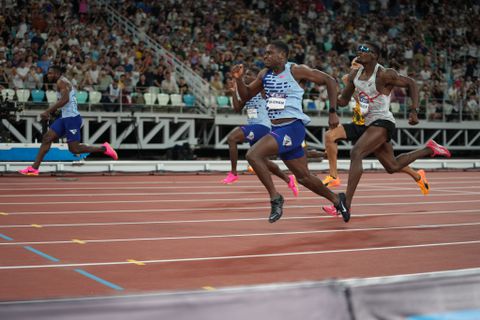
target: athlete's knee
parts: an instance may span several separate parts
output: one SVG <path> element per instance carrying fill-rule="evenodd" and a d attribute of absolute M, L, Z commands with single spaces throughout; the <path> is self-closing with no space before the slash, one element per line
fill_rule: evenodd
<path fill-rule="evenodd" d="M 257 161 L 259 158 L 256 154 L 256 153 L 251 150 L 253 149 L 249 149 L 246 154 L 246 158 L 249 163 Z"/>
<path fill-rule="evenodd" d="M 330 130 L 325 133 L 325 142 L 328 143 L 332 143 L 336 141 L 334 141 L 335 139 L 335 134 Z"/>
<path fill-rule="evenodd" d="M 385 166 L 385 169 L 387 173 L 392 174 L 398 171 L 398 170 L 395 169 L 395 167 L 389 166 Z"/>
<path fill-rule="evenodd" d="M 227 143 L 230 144 L 236 144 L 238 143 L 237 138 L 232 135 L 230 135 L 227 139 Z"/>
<path fill-rule="evenodd" d="M 68 145 L 68 148 L 70 152 L 74 154 L 78 154 L 81 153 L 79 148 L 78 145 Z"/>
<path fill-rule="evenodd" d="M 392 174 L 400 171 L 404 168 L 397 163 L 387 163 L 389 164 L 384 164 L 384 167 L 387 173 Z"/>
<path fill-rule="evenodd" d="M 350 157 L 352 160 L 363 159 L 364 157 L 364 151 L 359 148 L 354 146 L 351 150 L 350 153 Z"/>

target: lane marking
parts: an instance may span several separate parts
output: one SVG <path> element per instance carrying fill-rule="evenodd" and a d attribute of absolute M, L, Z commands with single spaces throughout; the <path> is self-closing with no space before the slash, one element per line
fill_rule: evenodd
<path fill-rule="evenodd" d="M 93 222 L 81 223 L 59 224 L 43 224 L 42 226 L 46 228 L 51 227 L 73 227 L 108 226 L 138 225 L 161 224 L 177 224 L 200 223 L 212 223 L 227 222 L 225 223 L 238 222 L 261 221 L 268 219 L 265 217 L 256 217 L 252 218 L 220 219 L 185 220 L 167 220 L 145 221 L 106 222 Z M 355 213 L 354 218 L 361 218 L 376 217 L 401 215 L 412 216 L 420 216 L 438 214 L 453 214 L 452 210 L 443 210 L 439 211 L 417 212 L 397 212 L 383 213 L 361 214 Z M 298 216 L 281 218 L 283 220 L 325 219 L 332 219 L 333 217 L 323 214 L 324 215 L 308 216 Z M 480 213 L 480 208 L 478 209 L 455 210 L 454 213 L 456 215 L 460 213 Z M 29 228 L 31 225 L 16 224 L 18 225 L 7 225 L 1 227 L 3 228 Z"/>
<path fill-rule="evenodd" d="M 197 257 L 191 258 L 168 259 L 148 260 L 139 261 L 145 263 L 168 263 L 191 262 L 216 261 L 219 260 L 230 260 L 277 257 L 301 256 L 310 255 L 349 253 L 375 251 L 382 251 L 407 249 L 428 248 L 452 246 L 472 245 L 480 244 L 480 240 L 474 240 L 470 241 L 453 242 L 437 243 L 431 243 L 412 245 L 390 246 L 380 247 L 360 248 L 313 251 L 278 253 L 248 255 L 226 256 Z M 116 261 L 114 262 L 84 263 L 68 264 L 42 265 L 30 265 L 8 266 L 0 266 L 0 270 L 36 269 L 51 268 L 77 267 L 92 266 L 127 265 L 131 263 L 127 261 Z"/>
<path fill-rule="evenodd" d="M 189 211 L 187 212 L 198 211 L 223 211 L 236 211 L 234 210 L 243 211 L 253 211 L 266 209 L 270 209 L 270 206 L 250 206 L 246 207 L 233 207 L 221 208 L 215 207 L 193 208 L 171 208 L 165 209 L 161 208 L 149 209 L 129 209 L 107 210 L 74 210 L 51 212 L 53 211 L 23 211 L 11 212 L 11 216 L 28 215 L 66 215 L 89 214 L 110 214 L 127 213 L 132 214 L 136 213 L 140 214 L 145 213 L 153 214 L 160 213 L 169 213 L 167 212 L 175 213 Z M 424 205 L 442 203 L 440 204 L 463 203 L 467 203 L 476 202 L 473 200 L 455 200 L 451 201 L 445 201 L 423 202 L 413 203 L 416 205 Z M 355 208 L 362 206 L 384 206 L 405 205 L 409 205 L 405 203 L 365 203 L 361 204 L 355 204 Z M 305 209 L 314 208 L 319 210 L 319 205 L 285 205 L 283 209 Z M 457 212 L 457 210 L 450 210 L 451 213 Z M 423 214 L 423 212 L 417 212 L 414 214 Z M 1 226 L 5 228 L 9 226 Z"/>
<path fill-rule="evenodd" d="M 32 224 L 29 226 L 36 228 L 42 228 L 42 225 L 36 224 Z"/>
<path fill-rule="evenodd" d="M 104 180 L 99 180 L 68 182 L 57 182 L 49 179 L 49 183 L 56 183 L 61 186 L 72 185 L 76 186 L 81 185 L 126 185 L 124 186 L 141 184 L 150 185 L 164 185 L 170 187 L 175 187 L 175 185 L 184 184 L 190 185 L 195 184 L 203 185 L 210 183 L 220 188 L 225 186 L 219 186 L 220 182 L 224 177 L 223 175 L 215 175 L 213 180 L 208 179 L 207 181 L 192 180 L 174 181 L 169 181 L 167 182 L 158 180 L 152 181 L 113 181 L 105 182 Z M 391 175 L 386 175 L 382 178 L 376 178 L 362 177 L 362 182 L 383 182 L 390 185 L 387 181 L 391 181 L 395 182 L 399 181 L 399 178 L 387 178 Z M 35 182 L 0 182 L 0 185 L 4 185 L 10 187 L 15 185 L 22 186 L 28 186 L 35 185 L 44 186 L 46 182 Z M 462 181 L 469 180 L 478 181 L 478 172 L 472 171 L 460 176 Z M 443 177 L 427 177 L 429 182 L 432 181 L 451 181 L 452 177 L 458 178 L 458 173 L 457 173 Z M 236 188 L 239 184 L 244 185 L 247 183 L 251 183 L 258 182 L 258 178 L 253 176 L 249 178 L 249 175 L 244 175 L 242 181 L 236 182 Z M 411 181 L 412 179 L 402 175 L 405 180 Z M 436 175 L 434 172 L 428 171 L 426 172 L 431 174 Z M 347 176 L 349 172 L 345 172 L 343 175 Z M 102 179 L 105 179 L 109 177 L 102 177 Z"/>
<path fill-rule="evenodd" d="M 71 240 L 73 243 L 82 244 L 86 244 L 86 241 L 81 240 L 77 239 L 73 239 Z"/>
<path fill-rule="evenodd" d="M 88 240 L 89 243 L 129 242 L 142 241 L 159 241 L 182 240 L 191 240 L 223 238 L 261 237 L 266 236 L 281 236 L 313 234 L 322 234 L 352 232 L 379 231 L 415 229 L 451 228 L 460 227 L 471 227 L 480 225 L 480 222 L 473 222 L 471 223 L 439 224 L 431 225 L 414 225 L 402 226 L 380 227 L 371 227 L 348 229 L 311 230 L 307 231 L 292 231 L 282 232 L 260 233 L 232 234 L 207 235 L 191 236 L 149 237 L 151 238 L 124 238 L 102 239 L 96 239 Z M 20 242 L 8 243 L 0 243 L 0 247 L 3 246 L 25 244 L 68 244 L 72 241 L 62 240 L 57 241 Z"/>
<path fill-rule="evenodd" d="M 60 260 L 47 254 L 40 251 L 29 246 L 24 246 L 24 248 L 42 257 L 54 262 L 59 262 Z"/>
<path fill-rule="evenodd" d="M 213 193 L 211 192 L 146 192 L 136 193 L 132 192 L 126 193 L 100 193 L 96 192 L 80 193 L 46 193 L 28 194 L 29 198 L 36 197 L 42 198 L 49 197 L 83 197 L 87 196 L 91 197 L 122 196 L 167 196 L 190 195 L 210 195 Z M 384 191 L 389 190 L 389 191 L 396 190 L 410 191 L 411 195 L 425 197 L 420 195 L 417 186 L 413 187 L 411 183 L 397 183 L 393 186 L 389 185 L 376 185 L 366 189 L 364 185 L 357 189 L 356 194 Z M 457 193 L 462 192 L 470 193 L 465 189 L 480 189 L 480 185 L 476 186 L 468 186 L 452 187 L 449 185 L 444 185 L 446 186 L 437 187 L 431 190 L 446 192 L 453 192 Z M 262 186 L 255 186 L 260 191 L 251 191 L 252 187 L 248 187 L 249 191 L 227 191 L 215 192 L 216 195 L 247 194 L 263 194 L 265 193 Z M 0 195 L 0 198 L 23 198 L 28 192 L 24 194 L 17 192 L 14 194 L 6 194 Z M 281 186 L 279 190 L 287 190 L 287 186 Z M 71 190 L 67 188 L 57 188 L 60 191 Z M 124 188 L 127 190 L 143 189 L 145 188 Z M 92 191 L 99 190 L 105 190 L 105 188 L 92 189 Z M 404 184 L 409 186 L 402 188 L 398 186 Z M 429 194 L 432 196 L 441 196 L 437 194 Z M 304 192 L 310 192 L 307 188 Z M 26 191 L 24 189 L 17 191 Z M 478 194 L 475 192 L 471 192 L 473 194 Z M 224 186 L 221 190 L 225 190 Z M 165 187 L 165 189 L 171 189 L 166 187 Z M 12 191 L 10 188 L 8 191 Z"/>
<path fill-rule="evenodd" d="M 89 278 L 106 286 L 119 291 L 124 290 L 123 288 L 117 285 L 98 277 L 88 272 L 81 269 L 75 269 L 75 271 Z"/>
<path fill-rule="evenodd" d="M 141 266 L 144 266 L 145 264 L 145 263 L 132 259 L 127 259 L 128 262 Z"/>
<path fill-rule="evenodd" d="M 2 239 L 9 241 L 13 241 L 13 238 L 10 237 L 1 233 L 0 234 L 0 238 L 4 238 Z"/>
<path fill-rule="evenodd" d="M 205 286 L 201 288 L 207 291 L 212 291 L 216 290 L 216 288 L 209 286 Z"/>
<path fill-rule="evenodd" d="M 9 214 L 5 212 L 0 212 L 0 215 L 5 216 L 7 216 Z"/>
<path fill-rule="evenodd" d="M 56 204 L 54 205 L 67 204 L 92 204 L 135 203 L 164 203 L 207 202 L 239 202 L 238 198 L 204 198 L 200 199 L 169 199 L 149 200 L 145 199 L 139 200 L 114 200 L 92 201 L 88 199 L 84 201 L 59 201 L 37 202 L 4 202 L 3 205 L 32 205 L 36 206 L 41 205 L 49 205 Z M 386 195 L 355 196 L 355 199 L 368 199 L 391 198 L 405 198 L 406 194 L 397 194 L 393 195 L 390 194 Z M 265 197 L 260 198 L 242 198 L 241 202 L 251 202 L 266 201 Z M 325 200 L 325 198 L 318 196 L 310 196 L 306 197 L 300 197 L 299 200 Z M 458 193 L 454 193 L 450 194 L 431 194 L 427 197 L 437 197 L 458 196 Z M 408 195 L 409 198 L 425 198 L 425 196 L 417 193 L 417 194 Z M 471 199 L 473 200 L 464 200 L 459 202 L 480 202 L 480 200 Z M 298 199 L 293 197 L 285 197 L 286 200 L 293 200 Z M 480 192 L 476 193 L 473 192 L 468 195 L 475 195 L 480 194 Z M 438 201 L 426 202 L 429 203 L 443 203 Z M 412 202 L 407 203 L 399 203 L 402 204 L 412 204 Z M 358 206 L 356 203 L 354 207 Z"/>

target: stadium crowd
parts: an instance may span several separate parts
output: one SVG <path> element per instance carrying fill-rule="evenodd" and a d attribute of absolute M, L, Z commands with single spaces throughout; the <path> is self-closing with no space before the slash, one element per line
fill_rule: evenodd
<path fill-rule="evenodd" d="M 158 42 L 210 83 L 215 95 L 224 95 L 230 76 L 230 67 L 239 63 L 263 67 L 262 58 L 266 44 L 273 39 L 282 39 L 290 45 L 290 61 L 306 64 L 331 74 L 338 79 L 347 71 L 359 43 L 368 40 L 378 43 L 382 48 L 381 59 L 382 63 L 416 79 L 420 87 L 421 102 L 425 116 L 432 120 L 456 120 L 461 112 L 463 119 L 479 119 L 480 81 L 478 63 L 480 52 L 480 32 L 475 23 L 480 12 L 480 0 L 461 1 L 435 0 L 431 2 L 399 0 L 359 0 L 355 1 L 335 0 L 249 0 L 228 2 L 219 0 L 193 0 L 145 1 L 121 0 L 108 2 L 120 13 L 135 24 L 139 30 Z M 114 102 L 124 98 L 126 103 L 141 103 L 142 95 L 150 87 L 158 87 L 160 92 L 185 94 L 189 92 L 185 79 L 179 78 L 161 57 L 157 57 L 140 41 L 136 42 L 124 31 L 108 24 L 106 20 L 105 7 L 93 1 L 6 1 L 0 12 L 0 85 L 10 88 L 47 89 L 52 85 L 47 83 L 45 75 L 52 64 L 65 67 L 67 77 L 81 90 L 102 92 L 102 102 Z M 306 84 L 306 96 L 312 99 L 327 100 L 325 89 Z M 394 90 L 392 100 L 404 106 L 406 91 Z"/>

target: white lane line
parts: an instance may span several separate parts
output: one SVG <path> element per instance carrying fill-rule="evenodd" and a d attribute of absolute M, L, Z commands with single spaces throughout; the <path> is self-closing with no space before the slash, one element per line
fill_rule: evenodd
<path fill-rule="evenodd" d="M 138 260 L 138 262 L 147 264 L 158 263 L 200 262 L 205 261 L 230 260 L 262 258 L 268 258 L 311 255 L 330 254 L 349 253 L 375 251 L 396 250 L 408 249 L 427 248 L 480 244 L 480 240 L 473 240 L 471 241 L 450 242 L 438 243 L 431 243 L 411 245 L 390 246 L 363 248 L 342 249 L 332 250 L 309 251 L 297 252 L 276 253 L 262 254 L 243 255 L 229 256 L 221 256 L 199 257 L 171 259 L 143 260 Z M 131 265 L 131 263 L 127 261 L 113 261 L 115 262 L 81 263 L 64 264 L 42 265 L 28 265 L 6 266 L 0 266 L 0 270 L 36 269 L 75 267 L 102 266 L 123 265 Z"/>
<path fill-rule="evenodd" d="M 24 192 L 47 191 L 62 191 L 69 190 L 73 191 L 80 190 L 114 190 L 162 190 L 197 189 L 204 190 L 206 186 L 202 185 L 200 186 L 138 186 L 116 187 L 52 187 L 30 188 L 21 187 L 20 189 L 10 188 L 0 188 L 0 191 L 15 191 Z M 404 186 L 409 190 L 419 188 L 412 182 L 395 181 L 395 186 L 391 186 L 391 184 L 373 183 L 363 183 L 362 180 L 357 190 L 360 191 L 368 191 L 363 187 L 377 188 L 370 191 L 382 191 L 384 186 L 390 186 L 395 189 L 399 186 Z M 465 186 L 463 182 L 456 183 L 454 182 L 447 182 L 443 184 L 432 184 L 432 190 L 437 190 L 438 187 L 453 189 L 480 189 L 480 183 L 476 185 Z M 217 185 L 219 184 L 212 185 L 208 185 L 208 189 L 216 189 L 223 190 L 231 188 L 232 190 L 243 189 L 250 189 L 254 188 L 264 190 L 264 187 L 260 184 L 257 183 L 249 185 L 244 184 L 242 185 L 235 184 L 234 186 Z M 281 187 L 281 180 L 277 182 Z"/>
<path fill-rule="evenodd" d="M 263 197 L 261 198 L 213 198 L 191 199 L 157 199 L 153 200 L 149 199 L 133 200 L 114 200 L 92 201 L 90 199 L 86 199 L 83 201 L 57 201 L 35 202 L 3 202 L 2 205 L 33 205 L 37 206 L 42 205 L 78 204 L 102 204 L 125 203 L 170 203 L 201 202 L 251 202 L 266 201 L 267 197 Z M 374 195 L 362 196 L 364 195 L 355 196 L 354 199 L 369 199 L 392 198 L 404 198 L 407 196 L 410 198 L 425 198 L 425 196 L 418 194 L 407 195 L 403 194 L 388 195 Z M 297 199 L 303 201 L 308 200 L 325 200 L 325 198 L 318 196 L 312 196 L 308 197 L 301 197 Z M 427 197 L 435 197 L 458 196 L 457 192 L 450 194 L 432 194 Z M 473 199 L 464 201 L 468 202 L 479 202 L 480 200 Z M 286 197 L 287 201 L 288 200 L 297 198 Z M 400 203 L 403 204 L 412 204 L 412 202 Z M 471 194 L 472 196 L 480 193 L 480 192 Z M 352 206 L 355 207 L 359 205 L 355 204 Z M 433 203 L 442 203 L 440 202 L 430 202 Z"/>
<path fill-rule="evenodd" d="M 112 226 L 135 225 L 164 224 L 184 224 L 207 223 L 216 223 L 225 222 L 229 223 L 238 222 L 261 221 L 266 220 L 266 216 L 261 218 L 248 218 L 226 219 L 214 219 L 192 220 L 166 220 L 144 221 L 105 222 L 99 222 L 56 224 L 42 224 L 42 228 L 55 227 L 78 227 L 101 226 Z M 355 218 L 393 216 L 403 216 L 403 215 L 416 217 L 417 216 L 443 214 L 450 214 L 455 215 L 463 213 L 480 213 L 480 208 L 478 209 L 455 210 L 454 212 L 451 210 L 431 211 L 425 212 L 394 212 L 384 213 L 362 214 L 354 213 Z M 324 215 L 319 216 L 303 216 L 283 217 L 282 220 L 294 220 L 317 219 L 331 219 L 335 217 Z M 17 224 L 15 225 L 0 225 L 0 228 L 8 229 L 9 228 L 31 228 L 32 224 Z"/>
<path fill-rule="evenodd" d="M 165 196 L 188 195 L 211 195 L 212 191 L 206 192 L 151 192 L 125 193 L 97 193 L 99 192 L 61 194 L 57 193 L 32 193 L 30 192 L 18 193 L 26 190 L 16 190 L 15 194 L 6 194 L 0 195 L 0 198 L 22 198 L 26 197 L 30 198 L 55 197 L 83 197 L 130 196 Z M 434 191 L 450 192 L 464 194 L 480 194 L 480 192 L 466 191 L 466 189 L 471 188 L 480 189 L 480 185 L 477 187 L 449 187 L 445 189 L 439 188 L 435 188 Z M 260 191 L 251 191 L 251 187 L 249 191 L 242 191 L 231 189 L 233 191 L 221 191 L 215 192 L 215 195 L 248 194 L 265 194 L 264 186 L 257 186 Z M 421 196 L 417 188 L 409 187 L 401 188 L 397 187 L 393 187 L 388 190 L 404 191 L 408 191 L 410 196 Z M 367 192 L 373 192 L 384 191 L 389 187 L 367 188 L 362 188 L 357 189 L 356 194 L 361 194 Z M 277 189 L 284 191 L 287 190 L 287 186 L 281 186 Z M 434 193 L 430 196 L 443 196 L 446 194 L 436 194 Z M 301 191 L 310 193 L 310 191 L 305 189 Z M 105 190 L 105 188 L 98 188 L 98 190 Z M 198 188 L 204 190 L 206 187 Z M 128 190 L 135 190 L 135 188 L 131 188 Z M 384 197 L 389 195 L 380 195 Z M 62 191 L 66 189 L 58 189 Z M 403 196 L 407 195 L 404 192 Z M 136 188 L 140 190 L 143 188 Z M 42 189 L 43 192 L 46 189 Z"/>
<path fill-rule="evenodd" d="M 474 223 L 466 223 L 444 224 L 396 226 L 384 227 L 371 227 L 347 229 L 334 229 L 320 230 L 298 231 L 275 232 L 263 233 L 228 234 L 196 236 L 180 236 L 158 237 L 130 238 L 98 239 L 89 240 L 85 238 L 81 240 L 90 243 L 102 243 L 125 242 L 150 241 L 192 240 L 239 238 L 277 236 L 304 235 L 309 234 L 323 234 L 351 232 L 381 231 L 400 230 L 423 229 L 448 228 L 466 227 L 479 226 L 480 222 L 476 222 Z M 73 244 L 71 240 L 55 240 L 51 241 L 37 241 L 0 243 L 0 246 L 7 246 L 33 244 Z"/>
<path fill-rule="evenodd" d="M 144 209 L 123 209 L 101 210 L 80 210 L 56 211 L 9 211 L 7 216 L 24 215 L 61 215 L 84 214 L 100 214 L 105 213 L 109 214 L 126 213 L 150 213 L 154 214 L 159 213 L 174 213 L 206 211 L 220 211 L 221 214 L 224 211 L 252 211 L 270 209 L 270 206 L 247 206 L 245 207 L 229 207 L 221 208 L 215 207 L 193 208 L 166 208 Z M 480 200 L 453 200 L 449 201 L 434 201 L 412 202 L 407 203 L 403 202 L 375 203 L 366 203 L 354 204 L 353 208 L 369 206 L 381 206 L 414 205 L 449 204 L 469 203 L 480 202 Z M 321 204 L 315 204 L 313 205 L 284 205 L 284 209 L 295 209 L 314 208 L 321 211 Z M 449 210 L 453 213 L 457 210 L 456 209 Z M 287 200 L 291 200 L 288 197 Z"/>
<path fill-rule="evenodd" d="M 159 176 L 158 180 L 152 181 L 76 181 L 72 182 L 64 181 L 58 181 L 56 179 L 37 179 L 44 181 L 12 182 L 0 182 L 0 185 L 11 186 L 17 185 L 22 186 L 26 186 L 39 185 L 43 186 L 47 183 L 52 184 L 57 183 L 63 186 L 66 185 L 96 185 L 100 184 L 115 185 L 126 185 L 143 184 L 150 185 L 154 184 L 171 186 L 172 185 L 184 184 L 187 185 L 198 184 L 202 186 L 209 183 L 222 186 L 221 181 L 225 176 L 219 175 L 213 179 L 204 181 L 194 180 L 188 180 L 178 181 L 172 180 L 172 176 L 166 176 Z M 401 179 L 408 179 L 408 177 L 398 178 L 398 175 L 397 178 L 362 178 L 361 182 L 383 182 L 390 181 L 397 183 Z M 479 172 L 470 172 L 467 174 L 463 174 L 459 175 L 460 179 L 463 181 L 469 180 L 478 181 Z M 251 183 L 259 181 L 256 177 L 248 178 L 248 176 L 243 176 L 241 181 L 236 182 L 236 185 L 243 184 L 247 182 Z M 428 171 L 427 174 L 427 178 L 429 181 L 451 181 L 453 177 L 428 177 Z M 106 176 L 101 179 L 107 180 L 110 178 Z M 36 178 L 28 179 L 29 180 L 33 180 Z"/>

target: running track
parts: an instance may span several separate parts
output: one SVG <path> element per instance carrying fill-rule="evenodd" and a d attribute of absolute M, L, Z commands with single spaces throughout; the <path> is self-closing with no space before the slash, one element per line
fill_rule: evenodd
<path fill-rule="evenodd" d="M 302 187 L 299 198 L 294 198 L 283 182 L 275 177 L 275 183 L 286 198 L 283 219 L 273 224 L 268 223 L 269 204 L 266 192 L 254 175 L 243 175 L 237 184 L 226 186 L 219 183 L 223 175 L 90 176 L 78 175 L 66 178 L 9 176 L 0 178 L 0 301 L 25 300 L 141 293 L 154 291 L 207 290 L 228 286 L 345 278 L 382 276 L 480 267 L 480 171 L 466 172 L 430 172 L 427 176 L 432 187 L 431 195 L 424 197 L 409 176 L 399 174 L 365 173 L 357 190 L 351 221 L 346 225 L 341 218 L 325 216 L 320 208 L 326 201 Z"/>

